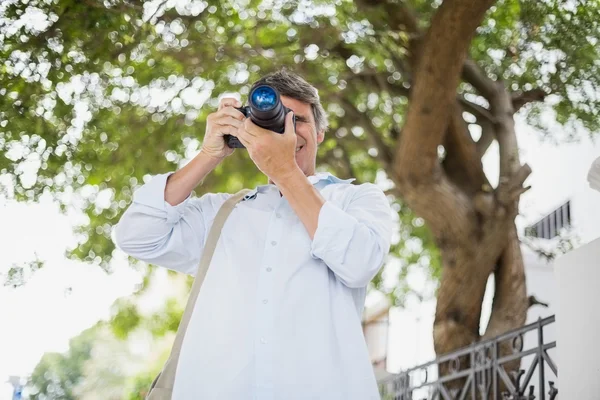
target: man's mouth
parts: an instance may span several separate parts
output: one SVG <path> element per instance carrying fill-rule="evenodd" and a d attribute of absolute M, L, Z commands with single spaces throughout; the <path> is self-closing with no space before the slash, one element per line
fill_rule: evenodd
<path fill-rule="evenodd" d="M 296 153 L 298 153 L 304 146 L 303 144 L 302 146 L 298 146 L 296 149 Z"/>

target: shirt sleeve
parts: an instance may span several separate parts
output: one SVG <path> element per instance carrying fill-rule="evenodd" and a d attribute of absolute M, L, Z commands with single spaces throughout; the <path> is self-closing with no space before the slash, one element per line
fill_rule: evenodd
<path fill-rule="evenodd" d="M 326 201 L 320 210 L 317 228 L 311 246 L 311 256 L 316 259 L 321 259 L 346 286 L 353 288 L 365 287 L 377 273 L 383 264 L 390 248 L 393 224 L 390 205 L 382 190 L 373 184 L 366 183 L 359 186 L 346 208 L 342 209 L 331 201 Z"/>
<path fill-rule="evenodd" d="M 168 176 L 173 173 L 168 173 L 155 176 L 135 192 L 132 203 L 123 215 L 114 230 L 114 239 L 116 246 L 129 255 L 137 259 L 183 273 L 195 275 L 208 231 L 220 206 L 232 195 L 225 193 L 208 193 L 198 198 L 189 197 L 181 203 L 172 207 L 164 198 L 164 192 Z"/>

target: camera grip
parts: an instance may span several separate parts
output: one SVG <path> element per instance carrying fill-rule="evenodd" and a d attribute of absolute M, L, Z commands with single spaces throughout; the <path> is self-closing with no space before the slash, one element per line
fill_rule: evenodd
<path fill-rule="evenodd" d="M 245 148 L 245 146 L 241 143 L 237 137 L 228 134 L 223 136 L 226 143 L 229 148 Z M 234 108 L 242 113 L 247 119 L 248 115 L 248 107 L 234 107 Z"/>
<path fill-rule="evenodd" d="M 245 148 L 245 146 L 241 143 L 237 137 L 230 135 L 224 135 L 224 139 L 228 147 L 233 148 Z M 249 106 L 243 107 L 233 107 L 242 113 L 247 119 L 249 115 Z M 294 132 L 296 129 L 296 119 L 294 113 L 293 118 Z M 285 114 L 286 114 L 292 110 L 284 106 Z"/>

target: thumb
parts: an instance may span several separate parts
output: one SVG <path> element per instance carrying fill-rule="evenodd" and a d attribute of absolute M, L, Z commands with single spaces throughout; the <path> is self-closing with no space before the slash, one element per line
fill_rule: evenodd
<path fill-rule="evenodd" d="M 293 111 L 291 111 L 286 115 L 285 128 L 284 134 L 292 133 L 293 135 L 295 132 L 295 130 L 293 121 L 294 115 Z"/>

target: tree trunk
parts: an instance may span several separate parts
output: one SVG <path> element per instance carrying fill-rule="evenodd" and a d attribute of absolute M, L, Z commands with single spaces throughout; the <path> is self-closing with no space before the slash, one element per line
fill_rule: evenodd
<path fill-rule="evenodd" d="M 526 321 L 529 304 L 526 287 L 525 269 L 516 227 L 513 223 L 509 233 L 509 242 L 499 260 L 498 269 L 494 272 L 495 280 L 495 290 L 491 316 L 484 335 L 483 340 L 495 337 L 503 333 L 523 326 Z M 506 356 L 519 351 L 523 343 L 522 339 L 517 341 L 507 340 L 498 343 L 498 357 Z M 515 383 L 513 373 L 520 369 L 521 359 L 516 360 L 500 365 L 506 371 L 506 375 Z M 504 393 L 508 388 L 501 379 L 498 379 L 498 393 Z"/>
<path fill-rule="evenodd" d="M 483 297 L 490 274 L 495 274 L 496 288 L 491 318 L 486 333 L 486 338 L 520 326 L 524 323 L 528 306 L 522 257 L 514 221 L 518 211 L 518 198 L 526 189 L 522 185 L 531 172 L 528 166 L 520 164 L 513 117 L 522 102 L 516 102 L 501 82 L 493 80 L 473 62 L 467 59 L 467 51 L 476 29 L 495 0 L 465 0 L 443 1 L 437 10 L 426 32 L 421 32 L 414 13 L 403 4 L 385 0 L 359 1 L 359 5 L 368 11 L 372 7 L 381 6 L 390 17 L 384 22 L 374 21 L 375 28 L 381 30 L 388 28 L 406 31 L 411 38 L 410 53 L 410 80 L 409 105 L 404 125 L 395 150 L 383 164 L 404 202 L 418 215 L 424 219 L 431 231 L 441 252 L 443 270 L 438 294 L 434 328 L 434 347 L 439 356 L 480 340 L 480 321 Z M 493 189 L 483 171 L 481 158 L 493 140 L 498 141 L 500 157 L 500 177 L 498 187 Z M 472 103 L 457 95 L 457 88 L 461 77 L 489 102 L 489 108 Z M 476 143 L 472 138 L 462 115 L 465 109 L 474 115 L 482 129 L 482 139 Z M 469 366 L 466 359 L 452 365 L 441 366 L 440 375 L 446 374 L 450 367 L 460 370 Z M 444 146 L 446 154 L 442 161 L 438 154 L 439 146 Z M 501 356 L 513 349 L 501 346 Z M 509 369 L 519 368 L 515 362 Z"/>
<path fill-rule="evenodd" d="M 479 340 L 479 323 L 487 279 L 489 275 L 490 266 L 483 266 L 474 258 L 473 244 L 456 242 L 441 250 L 443 263 L 443 270 L 438 294 L 433 333 L 434 337 L 434 347 L 437 355 L 441 355 L 471 344 Z"/>
<path fill-rule="evenodd" d="M 495 280 L 495 290 L 491 316 L 483 338 L 488 339 L 510 330 L 520 327 L 525 323 L 528 309 L 528 299 L 526 290 L 525 269 L 516 227 L 514 223 L 508 233 L 509 241 L 499 260 L 498 269 L 494 272 Z"/>
<path fill-rule="evenodd" d="M 436 354 L 443 355 L 481 340 L 491 338 L 521 326 L 525 323 L 528 306 L 524 266 L 516 228 L 512 220 L 506 235 L 508 240 L 496 262 L 487 260 L 484 265 L 477 256 L 476 243 L 458 242 L 443 243 L 440 247 L 443 261 L 443 271 L 437 298 L 437 304 L 434 325 L 434 345 Z M 495 275 L 495 290 L 491 316 L 484 337 L 480 336 L 480 321 L 483 299 L 489 274 Z M 470 367 L 470 358 L 462 357 L 451 362 L 440 365 L 440 376 L 459 371 Z M 512 341 L 499 343 L 499 357 L 511 354 L 515 351 Z M 464 378 L 449 382 L 445 385 L 448 390 L 461 389 L 465 382 Z M 511 372 L 519 369 L 520 359 L 503 365 L 509 377 Z M 499 394 L 506 389 L 505 385 L 499 380 Z"/>

